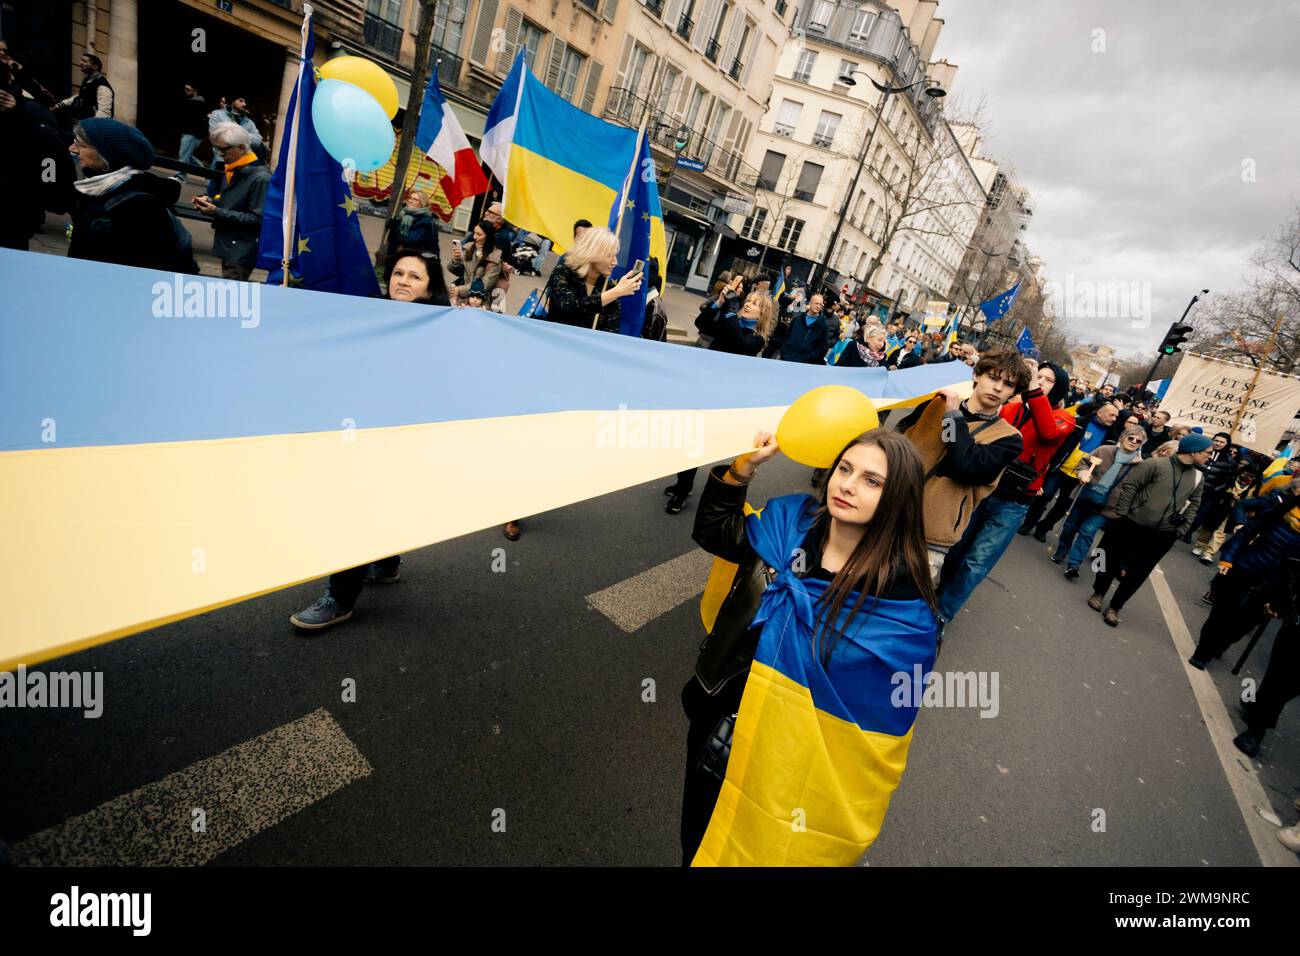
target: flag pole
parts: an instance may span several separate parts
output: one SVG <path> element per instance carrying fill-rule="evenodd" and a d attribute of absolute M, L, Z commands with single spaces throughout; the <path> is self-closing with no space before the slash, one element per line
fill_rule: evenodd
<path fill-rule="evenodd" d="M 622 224 L 628 197 L 631 191 L 637 172 L 646 130 L 647 116 L 643 116 L 634 150 L 632 163 L 628 174 L 625 178 L 619 196 L 619 204 L 614 233 L 616 237 L 621 235 Z M 600 315 L 599 309 L 593 319 L 591 328 L 595 330 L 599 321 Z M 608 289 L 608 276 L 605 281 Z"/>
<path fill-rule="evenodd" d="M 282 287 L 287 287 L 289 278 L 289 268 L 294 242 L 295 182 L 298 136 L 303 110 L 303 86 L 306 64 L 306 55 L 313 8 L 306 2 L 303 6 L 304 17 L 301 34 L 300 58 L 294 119 L 290 132 L 288 163 L 285 184 L 285 209 L 282 218 Z"/>

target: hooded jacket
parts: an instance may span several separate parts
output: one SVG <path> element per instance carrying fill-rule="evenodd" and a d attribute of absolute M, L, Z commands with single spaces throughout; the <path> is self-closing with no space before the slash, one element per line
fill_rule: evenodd
<path fill-rule="evenodd" d="M 1030 465 L 1036 474 L 1026 488 L 1031 497 L 1041 494 L 1044 477 L 1058 448 L 1074 431 L 1076 424 L 1075 415 L 1054 406 L 1063 401 L 1068 389 L 1068 376 L 1057 366 L 1047 363 L 1042 364 L 1056 372 L 1056 379 L 1050 393 L 1046 395 L 1038 388 L 1025 392 L 1021 402 L 1004 404 L 1000 416 L 1020 431 L 1024 447 L 1016 460 Z M 1016 489 L 1001 487 L 994 493 L 999 497 L 1015 500 L 1024 500 Z"/>
<path fill-rule="evenodd" d="M 1278 505 L 1257 514 L 1221 548 L 1219 564 L 1231 567 L 1234 574 L 1243 574 L 1252 579 L 1261 579 L 1273 576 L 1285 562 L 1300 560 L 1300 533 L 1291 526 L 1300 523 L 1300 516 L 1287 514 L 1300 505 L 1300 496 L 1285 496 Z"/>

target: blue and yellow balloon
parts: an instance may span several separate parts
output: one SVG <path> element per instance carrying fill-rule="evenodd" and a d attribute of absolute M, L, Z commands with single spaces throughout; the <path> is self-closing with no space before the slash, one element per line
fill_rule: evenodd
<path fill-rule="evenodd" d="M 814 468 L 828 468 L 843 448 L 857 436 L 879 426 L 879 418 L 873 403 L 865 394 L 851 387 L 842 385 L 826 385 L 811 390 L 798 398 L 787 410 L 778 425 L 776 438 L 781 451 L 792 460 Z"/>

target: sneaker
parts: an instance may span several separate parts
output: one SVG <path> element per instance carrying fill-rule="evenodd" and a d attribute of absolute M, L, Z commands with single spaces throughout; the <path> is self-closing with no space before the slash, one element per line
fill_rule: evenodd
<path fill-rule="evenodd" d="M 1248 729 L 1241 734 L 1234 738 L 1233 743 L 1240 751 L 1249 757 L 1256 757 L 1260 748 L 1262 734 L 1258 735 L 1253 733 Z"/>
<path fill-rule="evenodd" d="M 1212 555 L 1208 553 L 1204 553 L 1200 558 L 1200 563 L 1207 566 L 1214 564 L 1214 559 Z"/>
<path fill-rule="evenodd" d="M 1118 612 L 1112 607 L 1108 606 L 1103 613 L 1103 619 L 1106 624 L 1113 627 L 1117 627 L 1120 622 Z"/>
<path fill-rule="evenodd" d="M 1103 596 L 1099 594 L 1093 593 L 1087 601 L 1088 606 L 1095 611 L 1100 612 L 1102 611 L 1102 604 Z"/>
<path fill-rule="evenodd" d="M 666 504 L 665 511 L 670 514 L 678 514 L 684 509 L 686 502 L 686 497 L 672 496 Z"/>
<path fill-rule="evenodd" d="M 1188 658 L 1188 663 L 1199 670 L 1204 671 L 1208 662 L 1207 659 L 1201 658 L 1194 654 Z"/>
<path fill-rule="evenodd" d="M 311 606 L 290 616 L 290 623 L 299 629 L 311 631 L 321 630 L 346 621 L 353 615 L 351 610 L 344 611 L 334 598 L 327 592 Z"/>
<path fill-rule="evenodd" d="M 1064 557 L 1056 553 L 1050 554 L 1050 560 L 1055 564 L 1059 565 L 1063 563 Z"/>
<path fill-rule="evenodd" d="M 388 584 L 398 582 L 400 575 L 400 565 L 390 573 L 385 571 L 378 562 L 370 564 L 367 568 L 365 579 L 365 584 Z"/>
<path fill-rule="evenodd" d="M 678 492 L 676 484 L 668 487 L 664 489 L 664 494 L 669 497 L 677 496 Z"/>
<path fill-rule="evenodd" d="M 1077 580 L 1080 576 L 1080 570 L 1076 567 L 1067 567 L 1064 576 L 1067 580 Z"/>
<path fill-rule="evenodd" d="M 1035 540 L 1041 543 L 1046 543 L 1047 539 L 1047 533 L 1042 531 L 1035 531 L 1033 535 Z"/>
<path fill-rule="evenodd" d="M 1300 824 L 1280 829 L 1277 833 L 1278 840 L 1286 847 L 1293 852 L 1300 853 Z"/>

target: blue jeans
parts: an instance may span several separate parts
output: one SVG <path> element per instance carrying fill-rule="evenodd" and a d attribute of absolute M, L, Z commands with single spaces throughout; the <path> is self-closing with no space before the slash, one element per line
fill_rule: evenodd
<path fill-rule="evenodd" d="M 976 509 L 962 538 L 949 552 L 944 564 L 939 593 L 939 612 L 944 621 L 951 621 L 1008 548 L 1031 505 L 990 496 Z"/>
<path fill-rule="evenodd" d="M 534 271 L 541 273 L 548 259 L 552 247 L 552 243 L 550 239 L 543 239 L 542 243 L 537 253 L 532 262 L 532 267 Z"/>
<path fill-rule="evenodd" d="M 203 140 L 190 134 L 182 134 L 181 137 L 178 158 L 181 162 L 194 164 L 196 162 L 195 157 L 195 152 Z"/>
<path fill-rule="evenodd" d="M 1105 525 L 1108 520 L 1097 507 L 1084 500 L 1081 496 L 1068 515 L 1059 537 L 1055 553 L 1057 561 L 1065 559 L 1067 568 L 1080 568 L 1090 551 L 1097 532 Z"/>

